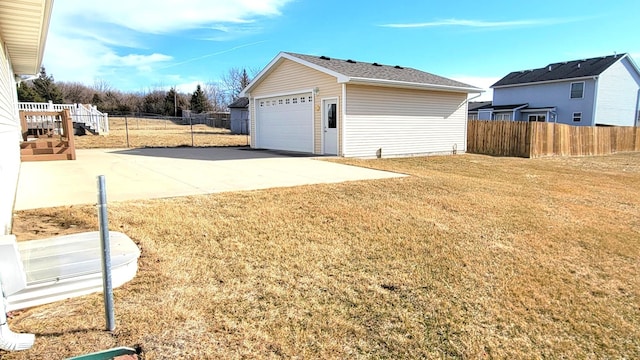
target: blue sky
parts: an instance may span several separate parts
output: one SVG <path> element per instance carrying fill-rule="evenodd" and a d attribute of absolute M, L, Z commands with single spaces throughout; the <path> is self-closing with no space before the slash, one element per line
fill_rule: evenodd
<path fill-rule="evenodd" d="M 630 53 L 637 64 L 640 60 L 639 24 L 640 0 L 594 1 L 590 0 L 488 1 L 442 1 L 252 0 L 154 0 L 114 0 L 97 2 L 84 0 L 56 0 L 54 6 L 43 66 L 59 81 L 78 81 L 90 85 L 100 80 L 119 90 L 144 92 L 152 89 L 176 86 L 183 92 L 193 92 L 198 83 L 217 82 L 230 67 L 261 69 L 281 51 L 286 51 L 410 67 L 459 80 L 484 89 L 511 71 L 542 67 L 549 63 L 619 53 Z M 491 99 L 490 91 L 482 97 Z"/>

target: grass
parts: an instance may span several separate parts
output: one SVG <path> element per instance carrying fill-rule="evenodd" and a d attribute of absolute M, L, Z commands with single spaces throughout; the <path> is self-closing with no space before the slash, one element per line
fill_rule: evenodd
<path fill-rule="evenodd" d="M 125 127 L 125 118 L 109 117 L 110 131 L 108 135 L 88 135 L 75 137 L 76 148 L 80 149 L 97 148 L 127 148 L 127 130 L 129 147 L 166 147 L 193 146 L 203 147 L 208 146 L 248 146 L 248 136 L 232 134 L 228 129 L 214 128 L 201 124 L 193 125 L 193 139 L 190 125 L 179 125 L 167 120 L 159 119 L 127 118 Z"/>
<path fill-rule="evenodd" d="M 2 359 L 59 358 L 121 345 L 141 345 L 146 359 L 187 358 L 438 358 L 456 359 L 607 358 L 640 358 L 640 154 L 622 154 L 605 157 L 520 159 L 467 155 L 443 157 L 337 161 L 410 174 L 407 178 L 320 185 L 110 204 L 110 228 L 128 233 L 142 248 L 139 273 L 133 281 L 115 291 L 117 328 L 112 334 L 105 331 L 100 294 L 87 296 L 16 312 L 9 323 L 14 331 L 37 333 L 35 348 L 21 353 L 0 353 Z M 21 240 L 40 237 L 52 232 L 72 232 L 96 228 L 95 209 L 88 205 L 18 212 L 13 229 Z"/>

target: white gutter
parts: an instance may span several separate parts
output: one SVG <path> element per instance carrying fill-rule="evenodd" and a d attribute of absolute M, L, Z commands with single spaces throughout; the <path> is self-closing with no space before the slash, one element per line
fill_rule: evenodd
<path fill-rule="evenodd" d="M 478 95 L 471 98 L 466 99 L 464 103 L 462 104 L 466 103 L 469 103 L 470 101 L 475 99 L 483 95 L 481 94 L 485 92 L 484 90 L 478 93 Z"/>
<path fill-rule="evenodd" d="M 521 106 L 513 109 L 512 114 L 512 121 L 516 121 L 515 119 L 516 111 L 520 110 L 524 108 L 528 107 L 528 104 L 525 104 Z"/>
<path fill-rule="evenodd" d="M 20 334 L 12 332 L 9 328 L 5 309 L 5 302 L 4 297 L 0 301 L 0 349 L 7 351 L 13 351 L 26 350 L 31 348 L 35 341 L 35 334 Z"/>
<path fill-rule="evenodd" d="M 430 84 L 401 81 L 381 79 L 350 77 L 345 82 L 351 84 L 376 85 L 383 86 L 408 88 L 417 89 L 435 90 L 456 92 L 473 93 L 482 93 L 484 90 L 473 87 L 462 87 Z"/>
<path fill-rule="evenodd" d="M 593 76 L 594 83 L 594 87 L 593 104 L 592 113 L 591 126 L 595 126 L 596 124 L 596 120 L 598 108 L 598 83 L 599 81 L 597 76 Z M 586 89 L 586 84 L 585 87 Z"/>
<path fill-rule="evenodd" d="M 541 81 L 523 83 L 511 84 L 507 85 L 493 86 L 490 88 L 496 89 L 514 87 L 533 85 L 553 83 L 564 82 L 572 82 L 582 80 L 597 79 L 598 76 L 583 76 L 585 77 L 570 78 L 553 80 Z"/>
<path fill-rule="evenodd" d="M 15 237 L 14 235 L 0 235 L 0 340 L 0 349 L 8 351 L 25 350 L 31 348 L 35 340 L 34 334 L 18 334 L 11 331 L 7 323 L 7 297 L 18 292 L 26 287 L 26 277 Z"/>

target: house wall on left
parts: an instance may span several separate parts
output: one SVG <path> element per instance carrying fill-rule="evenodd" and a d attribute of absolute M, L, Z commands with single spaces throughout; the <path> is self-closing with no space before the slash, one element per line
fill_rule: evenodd
<path fill-rule="evenodd" d="M 0 235 L 10 234 L 11 228 L 11 221 L 17 186 L 20 163 L 20 124 L 17 105 L 17 99 L 16 84 L 14 78 L 14 72 L 2 38 L 0 38 L 0 155 L 2 159 L 0 163 L 0 203 Z"/>

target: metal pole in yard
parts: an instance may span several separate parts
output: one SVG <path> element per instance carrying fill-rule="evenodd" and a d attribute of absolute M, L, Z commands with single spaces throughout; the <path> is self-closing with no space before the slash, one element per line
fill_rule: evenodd
<path fill-rule="evenodd" d="M 194 140 L 193 125 L 192 118 L 190 115 L 189 119 L 190 123 L 191 135 L 191 147 L 194 147 Z"/>
<path fill-rule="evenodd" d="M 108 223 L 107 204 L 106 197 L 105 178 L 104 174 L 97 177 L 98 189 L 98 206 L 99 228 L 101 244 L 103 279 L 103 291 L 105 308 L 106 328 L 107 331 L 115 331 L 115 319 L 113 303 L 113 289 L 111 275 L 111 266 L 110 249 Z"/>
<path fill-rule="evenodd" d="M 125 117 L 125 122 L 126 138 L 126 147 L 129 148 L 129 141 L 128 124 L 128 120 L 126 114 Z"/>

